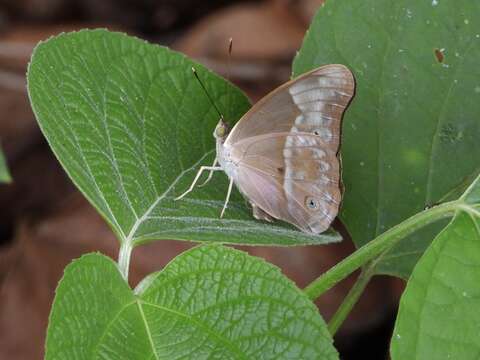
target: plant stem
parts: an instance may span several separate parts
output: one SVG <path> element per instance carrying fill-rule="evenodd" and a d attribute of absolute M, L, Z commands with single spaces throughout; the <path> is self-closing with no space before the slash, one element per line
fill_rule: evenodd
<path fill-rule="evenodd" d="M 124 279 L 128 282 L 130 259 L 133 248 L 130 242 L 128 241 L 124 241 L 121 245 L 118 258 L 118 266 L 121 273 Z"/>
<path fill-rule="evenodd" d="M 384 252 L 390 249 L 402 239 L 423 227 L 440 219 L 452 216 L 460 205 L 459 201 L 453 201 L 436 206 L 418 213 L 390 229 L 362 247 L 323 274 L 311 283 L 304 289 L 304 293 L 312 300 L 314 300 L 359 268 L 371 260 L 379 256 Z"/>
<path fill-rule="evenodd" d="M 375 264 L 372 264 L 361 272 L 355 283 L 333 316 L 328 325 L 328 329 L 333 336 L 345 320 L 358 300 L 359 299 L 374 273 Z"/>

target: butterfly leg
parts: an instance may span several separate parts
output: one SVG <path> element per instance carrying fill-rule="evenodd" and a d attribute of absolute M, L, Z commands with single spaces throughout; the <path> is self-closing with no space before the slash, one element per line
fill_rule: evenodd
<path fill-rule="evenodd" d="M 273 222 L 274 220 L 274 218 L 272 217 L 255 204 L 253 203 L 251 203 L 252 207 L 253 215 L 255 219 L 259 220 L 263 220 L 269 222 Z"/>
<path fill-rule="evenodd" d="M 209 170 L 213 172 L 214 171 L 222 170 L 222 168 L 221 167 L 213 166 L 202 166 L 197 173 L 189 189 L 179 196 L 174 199 L 175 201 L 181 199 L 193 190 L 200 177 L 203 172 L 204 171 Z"/>
<path fill-rule="evenodd" d="M 213 176 L 213 174 L 214 170 L 210 170 L 207 178 L 202 184 L 198 185 L 198 187 L 202 187 L 208 183 L 211 179 Z M 217 158 L 216 156 L 212 165 L 212 167 L 216 167 L 217 163 L 218 163 Z"/>
<path fill-rule="evenodd" d="M 234 179 L 230 178 L 230 181 L 229 185 L 225 202 L 222 210 L 220 216 L 220 218 L 222 218 L 227 207 L 231 193 L 233 186 L 233 180 Z"/>

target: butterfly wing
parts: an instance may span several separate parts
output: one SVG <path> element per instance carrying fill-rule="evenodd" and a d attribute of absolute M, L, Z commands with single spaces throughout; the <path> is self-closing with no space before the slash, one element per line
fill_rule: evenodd
<path fill-rule="evenodd" d="M 351 72 L 343 65 L 328 65 L 312 71 L 283 85 L 260 101 L 242 118 L 229 135 L 224 146 L 232 160 L 238 167 L 235 182 L 248 199 L 273 217 L 292 223 L 306 232 L 319 233 L 326 230 L 337 214 L 341 198 L 340 185 L 340 166 L 337 154 L 339 146 L 341 117 L 354 92 L 354 81 Z"/>
<path fill-rule="evenodd" d="M 341 198 L 340 185 L 340 167 L 336 152 L 329 149 L 327 144 L 318 136 L 308 133 L 299 132 L 295 133 L 278 133 L 248 138 L 240 142 L 232 149 L 231 156 L 237 163 L 236 182 L 241 192 L 245 194 L 248 199 L 273 217 L 293 224 L 303 231 L 311 233 L 319 233 L 326 230 L 337 214 Z"/>
<path fill-rule="evenodd" d="M 334 146 L 338 146 L 339 142 L 340 126 L 342 114 L 353 96 L 355 85 L 353 75 L 347 67 L 337 64 L 331 64 L 313 70 L 284 84 L 270 93 L 254 105 L 237 123 L 231 131 L 226 141 L 225 145 L 232 145 L 239 141 L 250 137 L 280 132 L 290 132 L 294 125 L 300 130 L 309 132 L 315 129 L 319 130 L 321 136 L 328 140 Z"/>

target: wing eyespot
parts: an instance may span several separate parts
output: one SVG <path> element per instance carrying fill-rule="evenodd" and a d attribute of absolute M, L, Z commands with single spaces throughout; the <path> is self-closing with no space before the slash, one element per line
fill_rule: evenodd
<path fill-rule="evenodd" d="M 332 132 L 330 129 L 326 128 L 317 128 L 312 131 L 312 133 L 317 136 L 318 136 L 323 140 L 327 142 L 331 142 L 330 141 L 335 139 L 336 140 L 337 138 Z"/>
<path fill-rule="evenodd" d="M 320 205 L 318 200 L 313 197 L 309 196 L 308 195 L 305 199 L 305 203 L 308 209 L 309 208 L 311 210 L 316 211 L 319 209 Z"/>

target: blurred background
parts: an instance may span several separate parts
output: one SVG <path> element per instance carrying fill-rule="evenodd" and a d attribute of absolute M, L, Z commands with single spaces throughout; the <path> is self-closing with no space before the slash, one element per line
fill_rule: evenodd
<path fill-rule="evenodd" d="M 305 31 L 322 0 L 288 0 L 244 1 L 213 0 L 205 1 L 183 0 L 0 0 L 0 143 L 5 152 L 14 181 L 11 185 L 0 185 L 0 359 L 19 360 L 42 359 L 48 316 L 56 285 L 68 262 L 86 252 L 99 251 L 116 258 L 118 244 L 111 231 L 74 186 L 60 167 L 39 130 L 29 105 L 25 82 L 25 70 L 35 43 L 58 33 L 84 28 L 103 27 L 128 33 L 179 50 L 226 77 L 229 37 L 233 38 L 233 52 L 230 62 L 230 78 L 255 101 L 289 78 L 291 62 L 302 41 Z M 403 281 L 378 276 L 371 283 L 352 313 L 334 339 L 343 359 L 388 359 L 388 346 Z M 251 253 L 263 257 L 282 268 L 301 288 L 353 251 L 354 247 L 348 239 L 342 243 L 323 247 L 275 248 L 244 248 Z M 132 286 L 149 273 L 160 269 L 176 255 L 193 244 L 172 241 L 162 241 L 135 249 L 131 272 Z M 353 283 L 353 276 L 332 289 L 317 302 L 323 316 L 328 321 Z"/>

